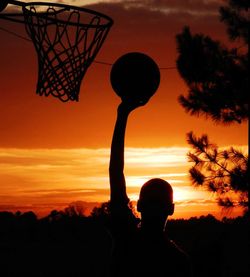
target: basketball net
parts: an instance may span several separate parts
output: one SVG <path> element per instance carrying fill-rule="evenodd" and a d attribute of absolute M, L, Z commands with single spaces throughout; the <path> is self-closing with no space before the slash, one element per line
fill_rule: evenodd
<path fill-rule="evenodd" d="M 1 10 L 6 7 L 7 2 L 22 7 L 23 20 L 19 19 L 21 13 L 1 13 L 0 18 L 16 22 L 24 23 L 27 32 L 34 44 L 37 53 L 38 61 L 38 69 L 37 94 L 47 96 L 52 95 L 64 102 L 69 100 L 78 101 L 81 82 L 88 68 L 95 58 L 105 39 L 113 23 L 111 18 L 98 12 L 81 7 L 67 5 L 59 3 L 53 3 L 39 2 L 27 3 L 14 0 L 7 0 Z"/>
<path fill-rule="evenodd" d="M 110 24 L 103 25 L 102 18 L 95 14 L 88 14 L 88 21 L 86 22 L 86 13 L 82 13 L 78 10 L 72 8 L 68 9 L 63 6 L 49 6 L 46 11 L 38 12 L 35 5 L 28 5 L 23 7 L 23 12 L 26 30 L 33 42 L 38 56 L 38 69 L 37 94 L 47 96 L 52 95 L 64 102 L 69 100 L 78 101 L 81 82 L 88 68 L 94 59 L 100 48 L 110 28 Z M 83 16 L 86 23 L 82 24 L 82 20 Z"/>

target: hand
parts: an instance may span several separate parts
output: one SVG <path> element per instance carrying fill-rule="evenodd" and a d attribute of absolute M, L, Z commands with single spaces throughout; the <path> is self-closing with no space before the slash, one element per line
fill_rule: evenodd
<path fill-rule="evenodd" d="M 131 99 L 133 100 L 129 99 L 122 99 L 122 103 L 120 104 L 118 108 L 118 112 L 125 112 L 129 113 L 135 109 L 139 107 L 143 106 L 148 102 L 148 98 L 146 101 L 145 99 L 143 100 Z"/>

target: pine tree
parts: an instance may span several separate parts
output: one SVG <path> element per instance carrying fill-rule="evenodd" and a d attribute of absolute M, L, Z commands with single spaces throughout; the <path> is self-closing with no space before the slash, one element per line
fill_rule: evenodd
<path fill-rule="evenodd" d="M 189 171 L 192 183 L 195 186 L 203 186 L 209 191 L 218 194 L 218 201 L 219 205 L 229 208 L 239 206 L 245 209 L 248 207 L 248 191 L 249 187 L 248 164 L 248 157 L 239 150 L 232 147 L 228 149 L 219 149 L 217 145 L 210 142 L 206 134 L 199 137 L 197 137 L 191 132 L 187 134 L 187 140 L 192 149 L 188 154 L 189 161 L 193 162 L 194 164 Z"/>
<path fill-rule="evenodd" d="M 248 51 L 249 29 L 250 25 L 249 16 L 249 10 L 250 2 L 242 0 L 241 1 L 231 0 L 228 7 L 220 7 L 220 14 L 221 20 L 226 24 L 228 33 L 230 39 L 238 43 L 239 47 L 230 49 L 221 43 L 203 34 L 191 34 L 189 27 L 185 27 L 182 32 L 176 36 L 178 53 L 177 66 L 180 74 L 188 86 L 189 90 L 187 96 L 182 95 L 178 98 L 180 103 L 189 114 L 198 116 L 202 115 L 219 123 L 232 123 L 246 121 L 248 118 L 249 107 L 248 103 L 249 95 Z"/>
<path fill-rule="evenodd" d="M 176 36 L 178 53 L 177 66 L 179 72 L 181 76 L 185 81 L 188 87 L 188 96 L 179 96 L 179 102 L 190 115 L 203 116 L 210 119 L 219 124 L 227 124 L 240 123 L 248 120 L 249 106 L 249 76 L 248 53 L 250 19 L 249 12 L 250 2 L 247 0 L 228 0 L 228 5 L 219 8 L 220 20 L 226 24 L 229 39 L 240 45 L 236 48 L 227 48 L 223 43 L 203 34 L 192 34 L 189 27 L 185 27 L 182 32 Z M 190 177 L 193 185 L 205 187 L 218 195 L 218 204 L 225 207 L 229 207 L 240 206 L 249 210 L 249 177 L 248 156 L 233 147 L 221 150 L 214 144 L 210 143 L 207 135 L 202 135 L 200 138 L 189 132 L 187 141 L 193 149 L 188 153 L 189 161 L 195 163 L 190 170 Z"/>

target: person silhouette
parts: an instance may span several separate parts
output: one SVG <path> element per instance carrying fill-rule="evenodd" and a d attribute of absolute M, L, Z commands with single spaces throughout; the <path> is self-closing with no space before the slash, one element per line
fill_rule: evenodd
<path fill-rule="evenodd" d="M 110 276 L 192 276 L 191 265 L 188 256 L 172 241 L 168 239 L 165 229 L 168 216 L 172 215 L 174 211 L 173 194 L 173 190 L 170 184 L 164 180 L 158 178 L 149 180 L 142 186 L 137 204 L 137 209 L 141 214 L 140 227 L 137 220 L 129 206 L 129 199 L 126 192 L 126 183 L 124 173 L 124 141 L 127 122 L 129 114 L 135 109 L 143 105 L 145 103 L 125 100 L 118 106 L 117 117 L 112 140 L 109 170 L 110 184 L 110 208 L 113 227 L 112 234 L 114 244 L 112 252 L 112 259 L 111 263 Z"/>

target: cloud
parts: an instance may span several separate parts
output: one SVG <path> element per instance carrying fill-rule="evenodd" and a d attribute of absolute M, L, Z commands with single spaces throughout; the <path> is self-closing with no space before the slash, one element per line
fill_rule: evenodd
<path fill-rule="evenodd" d="M 75 5 L 75 6 L 98 5 L 102 4 L 113 5 L 120 5 L 128 9 L 134 8 L 147 9 L 153 11 L 157 10 L 163 12 L 167 14 L 172 13 L 176 14 L 177 13 L 184 12 L 189 13 L 194 15 L 199 13 L 204 14 L 213 14 L 217 12 L 218 6 L 223 5 L 225 2 L 222 0 L 185 0 L 187 1 L 179 0 L 85 0 L 84 2 L 81 0 L 70 0 L 66 1 L 58 0 L 53 2 Z M 16 7 L 14 6 L 10 5 L 7 9 L 12 9 Z M 35 2 L 32 0 L 26 0 L 26 2 Z M 45 0 L 42 2 L 52 2 L 49 0 Z"/>
<path fill-rule="evenodd" d="M 88 1 L 87 5 L 97 6 L 95 7 L 106 5 L 111 9 L 115 7 L 121 7 L 128 11 L 135 10 L 139 10 L 151 12 L 153 14 L 156 12 L 161 13 L 167 16 L 173 15 L 178 17 L 179 14 L 196 17 L 218 16 L 218 10 L 220 6 L 224 5 L 225 2 L 222 0 L 189 0 L 185 1 L 181 0 L 117 0 L 105 1 Z M 81 2 L 76 1 L 75 2 L 78 6 Z"/>
<path fill-rule="evenodd" d="M 29 204 L 43 204 L 55 202 L 58 203 L 69 203 L 77 200 L 92 201 L 107 201 L 109 198 L 109 182 L 108 171 L 110 148 L 91 149 L 87 148 L 69 149 L 25 149 L 3 148 L 0 151 L 0 177 L 2 185 L 0 192 L 0 199 L 2 204 L 20 204 L 24 203 Z M 166 148 L 162 147 L 157 149 L 151 148 L 126 148 L 125 153 L 126 164 L 125 165 L 127 186 L 129 195 L 138 195 L 139 190 L 143 183 L 152 178 L 163 178 L 167 180 L 175 186 L 181 186 L 187 182 L 187 168 L 188 164 L 186 158 L 187 147 L 174 147 Z"/>
<path fill-rule="evenodd" d="M 175 205 L 182 206 L 188 206 L 193 205 L 201 207 L 199 206 L 205 206 L 213 204 L 216 204 L 217 203 L 215 198 L 213 199 L 205 199 L 201 198 L 203 199 L 195 199 L 189 200 L 177 201 L 176 200 Z"/>
<path fill-rule="evenodd" d="M 192 16 L 213 16 L 218 14 L 218 6 L 223 5 L 223 1 L 219 0 L 189 0 L 185 1 L 181 0 L 125 0 L 121 1 L 114 1 L 114 3 L 120 2 L 126 9 L 137 8 L 146 9 L 153 12 L 156 11 L 162 12 L 162 13 L 167 15 L 174 14 L 174 15 L 181 14 L 186 14 Z"/>
<path fill-rule="evenodd" d="M 89 201 L 94 199 L 99 201 L 109 197 L 109 181 L 108 172 L 110 148 L 91 149 L 87 148 L 71 149 L 24 149 L 0 148 L 0 178 L 2 184 L 0 194 L 2 201 L 6 201 L 12 197 L 16 197 L 20 199 L 28 199 L 32 203 L 32 198 L 37 201 L 46 198 L 51 199 L 54 197 L 62 201 L 66 201 L 67 197 L 71 199 L 82 198 Z M 152 178 L 163 178 L 172 184 L 176 190 L 178 200 L 188 198 L 192 199 L 197 198 L 197 195 L 193 195 L 194 189 L 190 190 L 188 170 L 191 164 L 187 162 L 186 154 L 189 148 L 183 147 L 161 147 L 159 148 L 126 148 L 125 153 L 125 173 L 128 190 L 131 194 L 138 192 L 143 183 Z M 241 148 L 247 150 L 247 146 Z"/>

